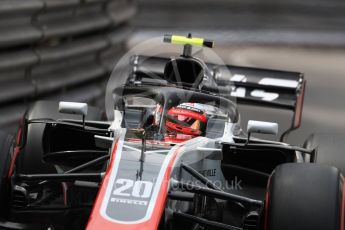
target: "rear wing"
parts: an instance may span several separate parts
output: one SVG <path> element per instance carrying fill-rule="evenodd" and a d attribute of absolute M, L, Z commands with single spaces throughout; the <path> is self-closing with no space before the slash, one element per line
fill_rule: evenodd
<path fill-rule="evenodd" d="M 305 82 L 303 74 L 296 72 L 274 70 L 234 66 L 228 65 L 226 66 L 214 66 L 214 75 L 218 85 L 224 85 L 231 84 L 232 86 L 231 96 L 236 97 L 238 103 L 272 107 L 274 108 L 290 110 L 294 113 L 292 124 L 292 128 L 296 129 L 296 128 L 300 127 L 306 81 Z"/>
<path fill-rule="evenodd" d="M 293 112 L 293 116 L 291 128 L 282 135 L 282 138 L 292 130 L 300 127 L 303 106 L 305 87 L 306 82 L 302 73 L 294 72 L 265 69 L 227 65 L 219 65 L 206 63 L 218 86 L 230 87 L 229 96 L 237 98 L 237 103 L 271 107 L 281 109 L 289 110 Z M 164 79 L 164 69 L 166 64 L 170 59 L 166 58 L 141 56 L 133 56 L 132 63 L 132 81 L 140 81 L 144 78 L 147 79 Z"/>

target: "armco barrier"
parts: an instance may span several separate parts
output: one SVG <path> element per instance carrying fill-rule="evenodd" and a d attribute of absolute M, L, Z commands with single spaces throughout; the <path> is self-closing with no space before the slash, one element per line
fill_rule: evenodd
<path fill-rule="evenodd" d="M 131 31 L 129 22 L 136 12 L 136 3 L 130 0 L 0 0 L 0 128 L 5 130 L 12 131 L 28 105 L 34 100 L 45 99 L 84 101 L 93 104 L 103 104 L 104 85 L 112 68 L 114 62 L 125 50 L 124 42 L 128 37 Z"/>

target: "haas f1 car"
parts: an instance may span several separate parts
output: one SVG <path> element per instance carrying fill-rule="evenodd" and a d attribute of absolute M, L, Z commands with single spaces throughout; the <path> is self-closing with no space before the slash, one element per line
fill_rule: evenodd
<path fill-rule="evenodd" d="M 329 135 L 314 135 L 307 140 L 304 148 L 282 143 L 287 134 L 300 126 L 305 88 L 305 81 L 301 73 L 205 63 L 192 55 L 192 46 L 213 47 L 213 41 L 187 36 L 166 35 L 163 41 L 183 45 L 183 55 L 173 58 L 134 55 L 129 63 L 130 71 L 112 90 L 114 118 L 108 122 L 101 111 L 84 103 L 38 101 L 26 112 L 15 140 L 4 134 L 0 133 L 0 229 L 67 229 L 166 230 L 189 229 L 268 230 L 344 230 L 344 179 L 341 173 L 345 164 L 341 137 Z M 291 128 L 283 133 L 280 141 L 273 141 L 256 138 L 251 135 L 257 133 L 278 135 L 277 123 L 250 120 L 245 132 L 240 126 L 240 115 L 235 103 L 277 108 L 292 111 Z"/>

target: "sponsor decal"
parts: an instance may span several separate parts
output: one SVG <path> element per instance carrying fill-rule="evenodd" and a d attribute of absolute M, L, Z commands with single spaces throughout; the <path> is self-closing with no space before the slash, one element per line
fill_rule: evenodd
<path fill-rule="evenodd" d="M 199 171 L 199 173 L 206 177 L 212 177 L 216 176 L 216 169 L 205 169 L 207 170 L 203 170 Z"/>
<path fill-rule="evenodd" d="M 153 163 L 148 160 L 143 162 L 129 158 L 129 156 L 123 149 L 124 146 L 126 150 L 128 146 L 122 140 L 117 147 L 113 166 L 102 203 L 100 209 L 100 215 L 107 220 L 114 223 L 125 224 L 138 224 L 149 220 L 153 213 L 163 181 L 164 176 L 166 173 L 169 164 L 176 154 L 175 148 L 167 154 L 159 154 L 160 159 L 160 163 Z M 140 150 L 136 151 L 132 148 L 127 151 L 132 151 L 132 155 L 134 153 L 140 154 Z M 154 150 L 150 152 L 159 152 L 163 150 Z M 141 172 L 139 177 L 137 172 Z M 163 152 L 167 152 L 165 148 Z"/>
<path fill-rule="evenodd" d="M 194 112 L 201 113 L 202 115 L 203 111 L 200 109 L 196 108 L 196 106 L 194 106 L 194 107 L 183 104 L 180 105 L 175 108 L 180 109 L 185 109 L 190 110 Z"/>
<path fill-rule="evenodd" d="M 119 203 L 131 204 L 136 205 L 140 205 L 147 206 L 148 204 L 148 202 L 146 201 L 137 200 L 129 199 L 113 198 L 112 197 L 110 201 L 112 202 Z"/>

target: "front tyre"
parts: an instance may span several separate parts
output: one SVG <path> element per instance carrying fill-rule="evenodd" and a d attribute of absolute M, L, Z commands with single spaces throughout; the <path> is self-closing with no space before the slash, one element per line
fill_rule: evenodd
<path fill-rule="evenodd" d="M 12 136 L 0 131 L 0 217 L 4 218 L 8 212 L 9 202 L 8 204 L 9 198 L 9 193 L 11 184 L 10 183 L 10 179 L 8 176 L 11 163 L 11 160 L 14 147 L 14 140 Z"/>
<path fill-rule="evenodd" d="M 264 227 L 265 230 L 325 230 L 335 230 L 344 229 L 344 198 L 343 187 L 344 183 L 343 178 L 340 172 L 337 168 L 325 165 L 317 164 L 304 164 L 290 163 L 278 166 L 273 173 L 270 179 L 266 201 L 266 205 Z"/>

